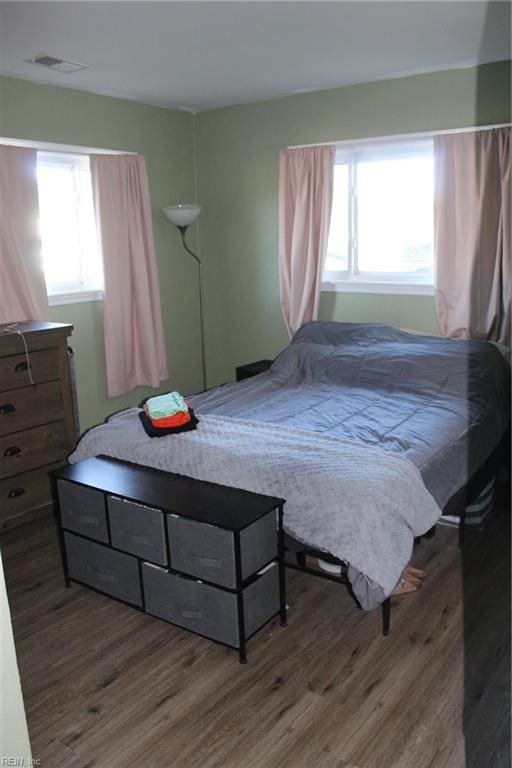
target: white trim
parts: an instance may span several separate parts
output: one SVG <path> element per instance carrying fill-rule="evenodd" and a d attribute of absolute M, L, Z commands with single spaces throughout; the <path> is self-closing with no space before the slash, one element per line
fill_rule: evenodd
<path fill-rule="evenodd" d="M 346 270 L 331 270 L 323 269 L 322 281 L 326 283 L 334 283 L 369 284 L 390 284 L 395 285 L 399 284 L 427 286 L 433 286 L 434 282 L 434 270 L 430 273 L 398 272 L 385 272 L 369 271 L 361 272 L 357 271 L 352 273 Z"/>
<path fill-rule="evenodd" d="M 50 306 L 89 302 L 94 301 L 103 300 L 104 296 L 103 291 L 99 290 L 92 290 L 89 289 L 81 291 L 75 291 L 64 293 L 53 294 L 48 296 L 48 301 Z"/>
<path fill-rule="evenodd" d="M 40 151 L 73 154 L 87 155 L 94 154 L 117 155 L 129 154 L 130 155 L 136 155 L 137 153 L 128 151 L 99 148 L 88 147 L 77 145 L 73 145 L 53 143 L 31 140 L 25 140 L 14 138 L 0 137 L 0 143 L 5 145 L 32 148 Z"/>
<path fill-rule="evenodd" d="M 80 153 L 54 152 L 55 151 L 48 152 L 44 150 L 37 150 L 37 161 L 38 165 L 55 166 L 69 166 L 74 165 L 88 169 L 90 168 L 90 164 L 88 155 Z"/>
<path fill-rule="evenodd" d="M 297 145 L 289 145 L 285 149 L 298 149 L 325 146 L 333 146 L 340 148 L 347 144 L 364 144 L 378 142 L 383 142 L 402 141 L 410 139 L 423 139 L 432 138 L 438 135 L 445 135 L 489 130 L 508 127 L 512 127 L 512 123 L 500 124 L 451 129 L 435 130 L 429 131 L 398 134 L 382 135 L 371 137 L 360 138 L 356 137 L 348 139 Z"/>
<path fill-rule="evenodd" d="M 374 294 L 415 295 L 423 295 L 434 296 L 435 292 L 434 285 L 420 284 L 421 283 L 413 284 L 394 282 L 370 282 L 341 280 L 336 282 L 328 281 L 321 282 L 321 292 L 341 292 L 365 294 L 370 293 Z"/>
<path fill-rule="evenodd" d="M 371 141 L 361 140 L 347 141 L 336 147 L 335 164 L 346 163 L 353 159 L 358 162 L 375 159 L 381 160 L 406 158 L 422 156 L 432 158 L 434 150 L 433 137 L 427 138 L 405 138 L 401 140 L 384 140 L 376 139 Z"/>

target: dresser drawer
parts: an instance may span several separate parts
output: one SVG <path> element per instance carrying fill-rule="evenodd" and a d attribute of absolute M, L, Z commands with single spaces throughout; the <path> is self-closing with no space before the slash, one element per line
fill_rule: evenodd
<path fill-rule="evenodd" d="M 172 568 L 194 576 L 228 588 L 236 588 L 234 545 L 234 533 L 212 526 L 172 515 L 168 515 L 167 519 L 170 551 L 170 563 Z"/>
<path fill-rule="evenodd" d="M 161 568 L 144 563 L 142 567 L 145 603 L 145 610 L 149 613 L 217 641 L 235 647 L 240 646 L 236 594 L 222 590 L 206 584 L 168 572 Z M 268 571 L 244 589 L 243 594 L 245 621 L 245 637 L 248 637 L 279 611 L 279 582 L 277 565 L 273 565 Z"/>
<path fill-rule="evenodd" d="M 53 464 L 36 470 L 28 472 L 9 478 L 0 481 L 0 525 L 24 513 L 52 503 L 51 487 L 47 472 L 57 468 L 60 464 Z"/>
<path fill-rule="evenodd" d="M 57 483 L 61 524 L 65 528 L 95 539 L 99 541 L 108 542 L 108 530 L 104 494 L 97 490 L 58 479 Z"/>
<path fill-rule="evenodd" d="M 139 568 L 137 559 L 99 544 L 94 543 L 70 533 L 64 532 L 64 541 L 70 578 L 75 579 L 121 600 L 140 606 L 142 605 Z"/>
<path fill-rule="evenodd" d="M 0 393 L 0 436 L 5 435 L 42 424 L 62 419 L 64 415 L 60 381 L 53 381 L 33 386 L 29 386 L 18 389 Z"/>
<path fill-rule="evenodd" d="M 246 639 L 252 635 L 272 617 L 278 613 L 280 609 L 279 580 L 279 567 L 277 563 L 273 563 L 262 575 L 243 590 L 244 606 L 245 634 Z"/>
<path fill-rule="evenodd" d="M 228 588 L 236 588 L 234 533 L 217 527 L 168 514 L 168 525 L 171 568 Z M 247 578 L 277 556 L 277 529 L 276 512 L 272 511 L 240 532 L 241 563 L 242 579 Z"/>
<path fill-rule="evenodd" d="M 107 500 L 111 533 L 111 540 L 112 546 L 127 552 L 137 555 L 142 558 L 161 565 L 166 565 L 168 561 L 165 539 L 164 516 L 162 512 L 156 509 L 121 499 L 110 495 Z"/>
<path fill-rule="evenodd" d="M 0 392 L 30 385 L 30 382 L 25 353 L 0 358 Z M 55 347 L 39 351 L 30 352 L 29 357 L 30 371 L 34 382 L 38 384 L 59 378 L 59 368 L 58 351 Z"/>
<path fill-rule="evenodd" d="M 11 476 L 55 462 L 66 457 L 68 452 L 65 429 L 63 421 L 54 423 L 6 436 L 0 438 L 0 479 Z"/>

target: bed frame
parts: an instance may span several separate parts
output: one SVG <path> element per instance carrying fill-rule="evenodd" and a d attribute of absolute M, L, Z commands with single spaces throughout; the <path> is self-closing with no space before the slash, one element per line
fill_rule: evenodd
<path fill-rule="evenodd" d="M 510 447 L 511 433 L 509 428 L 500 442 L 485 462 L 466 484 L 453 495 L 443 509 L 442 515 L 459 516 L 458 536 L 460 549 L 464 546 L 465 534 L 465 523 L 466 507 L 470 505 L 483 489 L 498 472 L 501 467 L 505 467 L 508 482 L 510 482 Z M 300 545 L 300 549 L 293 551 L 288 549 L 285 561 L 287 567 L 327 580 L 343 584 L 357 603 L 347 575 L 348 568 L 346 564 L 331 554 Z M 307 563 L 307 557 L 320 559 L 330 564 L 339 566 L 341 570 L 339 575 L 330 574 L 318 568 L 311 567 Z M 381 604 L 382 616 L 382 632 L 384 636 L 388 635 L 390 630 L 391 598 L 389 597 Z M 415 539 L 415 544 L 424 538 L 428 539 L 434 537 L 436 530 L 436 525 L 421 536 Z"/>
<path fill-rule="evenodd" d="M 511 433 L 510 426 L 498 445 L 490 455 L 486 461 L 468 482 L 468 483 L 452 496 L 443 509 L 443 515 L 459 516 L 459 544 L 462 549 L 464 544 L 466 508 L 474 501 L 481 491 L 496 475 L 499 469 L 503 467 L 508 481 L 510 481 L 510 467 Z"/>

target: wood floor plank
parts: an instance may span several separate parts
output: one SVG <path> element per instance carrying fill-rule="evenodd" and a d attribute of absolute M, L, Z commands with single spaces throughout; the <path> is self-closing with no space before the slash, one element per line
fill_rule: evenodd
<path fill-rule="evenodd" d="M 380 612 L 368 614 L 359 610 L 343 587 L 302 574 L 288 571 L 289 626 L 283 629 L 275 619 L 248 643 L 248 665 L 238 665 L 237 653 L 148 616 L 77 585 L 64 588 L 53 523 L 45 519 L 0 537 L 33 754 L 45 768 L 122 768 L 139 765 L 152 768 L 416 768 L 503 768 L 510 748 L 505 691 L 510 676 L 509 647 L 503 596 L 509 551 L 503 540 L 503 522 L 498 518 L 485 534 L 470 540 L 467 551 L 478 569 L 479 579 L 473 582 L 467 553 L 461 556 L 455 530 L 441 529 L 433 540 L 423 542 L 414 553 L 414 563 L 428 570 L 428 579 L 421 593 L 393 600 L 391 636 L 382 638 Z M 467 753 L 471 728 L 480 728 L 484 711 L 490 726 L 472 748 L 480 762 L 472 762 Z"/>

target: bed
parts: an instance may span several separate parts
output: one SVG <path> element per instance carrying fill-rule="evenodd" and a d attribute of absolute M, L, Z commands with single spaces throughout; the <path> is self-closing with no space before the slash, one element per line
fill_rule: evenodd
<path fill-rule="evenodd" d="M 363 608 L 372 609 L 387 599 L 410 555 L 415 537 L 428 533 L 441 515 L 491 462 L 509 427 L 510 369 L 501 352 L 490 342 L 451 340 L 403 332 L 384 325 L 316 322 L 306 324 L 265 373 L 238 383 L 226 384 L 190 398 L 200 422 L 197 432 L 151 440 L 143 435 L 135 408 L 125 411 L 84 435 L 70 462 L 101 454 L 286 498 L 285 527 L 290 539 L 345 564 L 351 588 Z"/>

